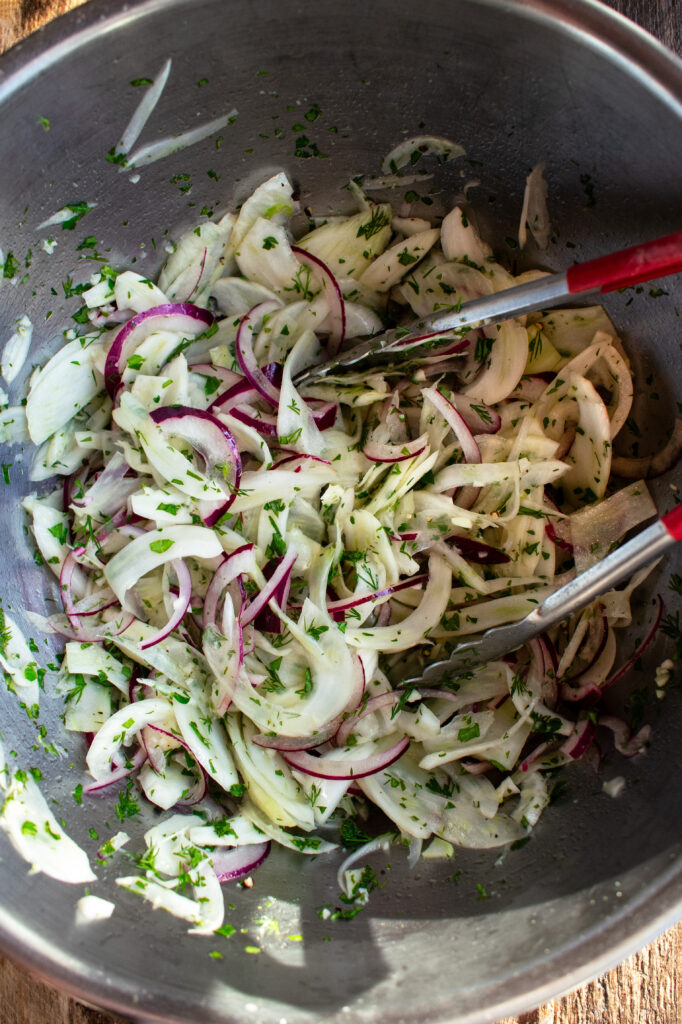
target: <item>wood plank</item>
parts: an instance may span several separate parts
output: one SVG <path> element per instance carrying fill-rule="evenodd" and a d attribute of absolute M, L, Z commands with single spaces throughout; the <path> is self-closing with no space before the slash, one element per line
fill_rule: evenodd
<path fill-rule="evenodd" d="M 519 1017 L 507 1018 L 498 1024 L 682 1024 L 682 921 L 643 950 L 595 981 L 566 996 Z M 126 1024 L 123 1019 L 88 1008 L 38 981 L 7 959 L 0 958 L 0 1024 Z M 85 2 L 80 0 L 0 0 L 0 52 L 17 39 L 40 27 L 52 18 Z M 682 3 L 678 0 L 610 0 L 610 5 L 645 27 L 672 49 L 682 52 Z"/>

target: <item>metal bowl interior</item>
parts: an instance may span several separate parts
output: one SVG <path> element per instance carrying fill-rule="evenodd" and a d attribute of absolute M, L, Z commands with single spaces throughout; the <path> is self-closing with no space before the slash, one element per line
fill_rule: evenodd
<path fill-rule="evenodd" d="M 453 137 L 466 147 L 468 159 L 438 168 L 431 212 L 475 177 L 469 200 L 482 231 L 512 265 L 521 265 L 506 240 L 516 235 L 525 175 L 535 162 L 546 162 L 555 235 L 548 252 L 524 254 L 525 264 L 554 268 L 675 229 L 682 206 L 682 68 L 635 27 L 588 0 L 453 0 L 446 4 L 318 0 L 313 6 L 275 0 L 150 0 L 128 3 L 94 0 L 11 51 L 0 64 L 0 242 L 23 261 L 31 249 L 27 282 L 1 291 L 0 326 L 6 334 L 22 311 L 36 324 L 30 363 L 39 363 L 55 348 L 73 310 L 61 297 L 61 280 L 86 278 L 95 266 L 78 261 L 77 245 L 89 234 L 114 266 L 136 265 L 152 277 L 162 262 L 165 233 L 190 226 L 205 205 L 222 211 L 272 170 L 284 167 L 316 213 L 349 210 L 348 178 L 361 172 L 376 173 L 382 156 L 404 136 L 424 130 Z M 3 835 L 0 839 L 4 883 L 0 897 L 0 941 L 4 949 L 50 981 L 91 1002 L 140 1021 L 314 1023 L 423 1020 L 425 1024 L 489 1022 L 559 994 L 633 951 L 682 912 L 682 791 L 671 768 L 679 764 L 680 693 L 673 688 L 661 705 L 653 697 L 653 668 L 670 652 L 671 642 L 663 636 L 611 699 L 622 706 L 633 690 L 647 689 L 646 714 L 655 727 L 649 754 L 629 761 L 610 753 L 599 775 L 581 764 L 566 773 L 567 787 L 523 848 L 503 854 L 458 851 L 455 863 L 423 862 L 410 873 L 399 850 L 374 862 L 384 884 L 353 922 L 323 920 L 316 910 L 338 902 L 335 856 L 314 861 L 277 850 L 255 876 L 254 889 L 230 892 L 232 938 L 210 941 L 187 935 L 183 923 L 151 910 L 114 886 L 115 864 L 103 867 L 92 891 L 117 900 L 112 920 L 79 928 L 74 923 L 75 890 L 27 872 Z M 679 393 L 679 322 L 682 282 L 669 278 L 658 297 L 646 287 L 611 296 L 606 303 L 635 365 L 638 406 L 622 444 L 652 451 L 671 428 Z M 21 765 L 39 767 L 70 833 L 91 852 L 117 825 L 110 799 L 76 805 L 71 792 L 84 779 L 82 746 L 60 733 L 59 702 L 45 693 L 41 721 L 68 749 L 67 757 L 52 757 L 11 695 L 2 695 L 3 737 Z M 214 138 L 142 170 L 138 183 L 105 158 L 140 97 L 130 80 L 155 74 L 169 55 L 173 73 L 142 141 L 183 131 L 234 106 L 240 111 L 218 147 Z M 31 489 L 28 455 L 12 462 L 0 512 L 3 542 L 2 596 L 14 616 L 44 600 L 45 574 L 35 566 L 17 501 Z M 639 601 L 636 631 L 621 634 L 623 658 L 652 616 L 652 595 L 661 590 L 669 613 L 676 611 L 668 581 L 680 558 L 675 554 L 653 574 Z M 41 250 L 38 224 L 65 204 L 86 201 L 98 204 L 72 233 L 52 228 L 59 245 L 51 256 Z M 674 471 L 651 485 L 661 510 L 672 504 Z M 627 790 L 616 800 L 602 792 L 602 780 L 624 775 Z M 295 156 L 304 134 L 323 156 Z M 131 820 L 124 827 L 138 836 L 144 826 Z"/>

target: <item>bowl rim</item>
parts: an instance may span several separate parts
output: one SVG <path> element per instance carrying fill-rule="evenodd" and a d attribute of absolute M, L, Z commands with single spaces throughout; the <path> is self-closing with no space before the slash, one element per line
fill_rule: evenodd
<path fill-rule="evenodd" d="M 502 997 L 482 1008 L 453 1017 L 450 1024 L 484 1024 L 526 1012 L 546 1002 L 558 998 L 613 968 L 682 919 L 682 864 L 671 862 L 666 870 L 658 873 L 649 889 L 623 908 L 622 912 L 562 953 L 561 970 L 548 981 L 548 965 L 557 962 L 558 955 L 527 969 L 517 977 L 524 980 L 522 993 Z M 629 73 L 682 120 L 682 59 L 639 25 L 597 0 L 462 0 L 499 10 L 518 10 L 520 16 L 551 25 L 594 50 Z M 49 985 L 94 1008 L 120 1015 L 143 1024 L 186 1024 L 188 1017 L 154 1013 L 152 995 L 140 993 L 123 978 L 114 978 L 102 971 L 96 979 L 65 949 L 57 949 L 0 907 L 0 951 Z M 17 43 L 0 56 L 0 105 L 47 69 L 101 36 L 111 34 L 130 22 L 187 3 L 192 0 L 90 0 L 60 16 Z M 623 929 L 629 925 L 628 936 L 622 940 Z"/>

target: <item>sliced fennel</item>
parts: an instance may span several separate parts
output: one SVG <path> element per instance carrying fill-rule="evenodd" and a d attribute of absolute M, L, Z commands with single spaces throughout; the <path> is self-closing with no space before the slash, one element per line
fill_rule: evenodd
<path fill-rule="evenodd" d="M 185 232 L 154 283 L 128 269 L 95 282 L 84 298 L 100 328 L 68 342 L 31 378 L 24 421 L 39 451 L 33 477 L 64 476 L 52 493 L 23 499 L 37 545 L 59 582 L 64 612 L 34 619 L 67 640 L 57 691 L 66 696 L 66 727 L 92 736 L 86 760 L 94 791 L 136 778 L 146 799 L 171 815 L 147 834 L 144 871 L 117 882 L 207 934 L 222 924 L 221 882 L 245 877 L 265 858 L 270 841 L 311 856 L 337 849 L 317 831 L 344 821 L 369 802 L 382 810 L 415 858 L 449 858 L 455 845 L 489 849 L 525 838 L 549 801 L 543 773 L 579 757 L 589 745 L 595 720 L 580 703 L 610 685 L 616 653 L 612 629 L 630 621 L 630 590 L 607 595 L 579 616 L 505 661 L 473 670 L 432 690 L 401 685 L 408 660 L 443 657 L 461 638 L 521 617 L 574 573 L 569 547 L 582 567 L 655 510 L 644 481 L 610 496 L 611 443 L 628 416 L 633 393 L 630 369 L 612 325 L 599 306 L 511 322 L 450 340 L 401 362 L 298 389 L 295 376 L 356 336 L 380 330 L 388 299 L 403 306 L 406 319 L 508 287 L 514 281 L 459 206 L 435 226 L 368 201 L 357 189 L 361 212 L 328 219 L 295 242 L 290 225 L 299 208 L 283 171 L 261 184 L 236 212 Z M 86 880 L 90 868 L 61 832 L 28 836 L 24 825 L 41 801 L 33 784 L 13 778 L 1 820 L 17 848 L 41 871 L 58 849 L 70 851 L 72 880 Z M 9 619 L 1 663 L 22 698 L 33 705 L 38 695 L 32 654 Z M 406 140 L 386 160 L 392 176 L 425 153 L 450 160 L 464 152 L 448 140 L 425 136 Z M 156 100 L 152 89 L 118 145 L 127 154 Z M 164 146 L 137 151 L 127 165 L 158 159 Z M 341 874 L 349 892 L 357 883 L 348 858 Z M 104 916 L 109 907 L 82 907 L 82 920 Z M 540 242 L 545 225 L 539 211 L 529 226 Z M 70 402 L 58 394 L 68 381 Z"/>

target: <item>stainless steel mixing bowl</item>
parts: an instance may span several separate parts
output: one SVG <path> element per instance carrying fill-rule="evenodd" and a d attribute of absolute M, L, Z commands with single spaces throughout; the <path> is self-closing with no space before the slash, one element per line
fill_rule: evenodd
<path fill-rule="evenodd" d="M 205 205 L 225 207 L 271 169 L 285 167 L 317 212 L 347 209 L 350 199 L 343 187 L 353 173 L 376 171 L 381 156 L 405 135 L 422 130 L 452 136 L 466 146 L 469 161 L 442 167 L 435 182 L 447 197 L 471 177 L 481 181 L 470 197 L 482 230 L 512 262 L 518 254 L 504 243 L 516 231 L 525 175 L 534 162 L 546 162 L 555 237 L 546 256 L 526 256 L 556 270 L 573 260 L 679 228 L 682 211 L 682 68 L 661 46 L 606 9 L 587 0 L 473 0 L 375 1 L 201 0 L 93 1 L 20 45 L 0 61 L 0 244 L 22 261 L 33 250 L 28 282 L 0 290 L 0 334 L 7 337 L 16 316 L 27 311 L 36 326 L 31 362 L 44 360 L 70 315 L 59 284 L 70 273 L 86 277 L 93 265 L 76 262 L 76 245 L 93 235 L 114 266 L 136 262 L 151 276 L 161 264 L 163 230 L 189 226 Z M 92 891 L 118 901 L 112 921 L 78 927 L 74 924 L 74 889 L 28 873 L 5 839 L 1 837 L 0 942 L 6 951 L 55 985 L 139 1021 L 345 1022 L 484 1022 L 555 996 L 625 957 L 682 914 L 682 788 L 679 784 L 681 701 L 674 685 L 665 702 L 647 701 L 655 738 L 649 754 L 629 762 L 611 753 L 599 776 L 581 764 L 566 773 L 567 788 L 523 848 L 503 855 L 458 852 L 455 864 L 422 863 L 410 873 L 399 850 L 392 851 L 384 886 L 353 922 L 324 921 L 315 910 L 337 901 L 334 856 L 312 862 L 277 850 L 256 874 L 254 889 L 228 893 L 234 937 L 212 941 L 186 935 L 185 925 L 115 889 L 110 865 Z M 650 450 L 671 426 L 679 394 L 681 282 L 671 278 L 655 301 L 646 288 L 609 298 L 607 306 L 626 339 L 638 374 L 640 438 L 631 430 L 625 440 Z M 51 757 L 10 694 L 2 697 L 2 734 L 20 764 L 38 767 L 68 829 L 91 853 L 97 846 L 87 829 L 106 835 L 117 826 L 110 798 L 76 804 L 70 793 L 84 777 L 81 744 L 67 739 L 68 757 Z M 174 59 L 170 81 L 143 139 L 183 131 L 236 105 L 240 113 L 218 149 L 213 139 L 144 169 L 138 183 L 105 159 L 140 96 L 130 80 L 155 75 L 168 55 Z M 10 486 L 2 486 L 2 594 L 14 613 L 40 602 L 46 588 L 44 573 L 34 565 L 17 499 L 30 489 L 27 460 L 10 466 Z M 50 257 L 40 247 L 39 223 L 64 204 L 85 201 L 98 203 L 73 232 L 52 230 L 60 245 Z M 672 647 L 664 635 L 614 697 L 622 703 L 632 688 L 651 687 L 654 667 Z M 59 702 L 46 693 L 41 716 L 50 737 L 59 735 Z M 669 614 L 674 610 L 667 580 L 677 560 L 672 557 L 648 590 L 664 590 Z M 617 800 L 602 793 L 602 779 L 625 775 L 627 788 Z M 661 508 L 671 503 L 673 472 L 653 485 Z M 642 636 L 651 615 L 651 597 L 641 598 L 637 634 Z M 325 156 L 295 156 L 302 134 Z M 623 658 L 632 651 L 633 633 L 621 640 Z"/>

